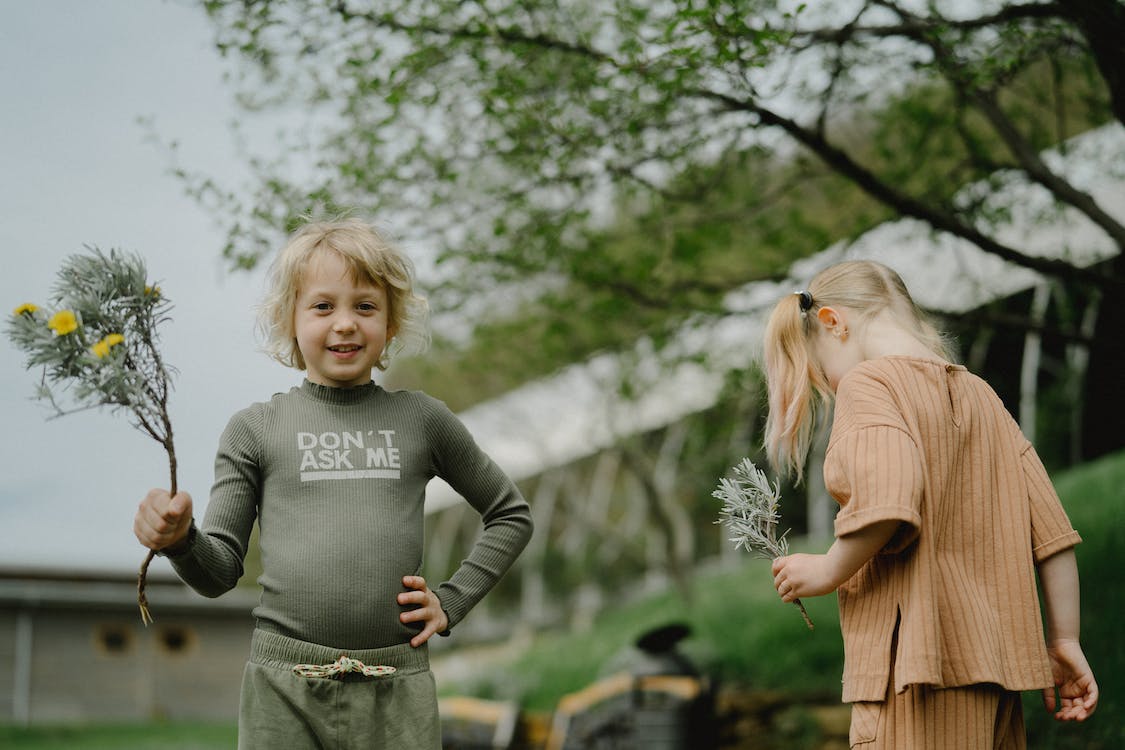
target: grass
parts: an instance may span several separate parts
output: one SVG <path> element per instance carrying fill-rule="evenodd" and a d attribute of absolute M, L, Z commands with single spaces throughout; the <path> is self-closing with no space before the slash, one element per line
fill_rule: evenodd
<path fill-rule="evenodd" d="M 1063 750 L 1118 750 L 1125 747 L 1125 649 L 1120 618 L 1125 611 L 1125 584 L 1121 575 L 1122 555 L 1125 550 L 1125 453 L 1117 453 L 1060 474 L 1055 479 L 1055 484 L 1075 528 L 1082 534 L 1084 541 L 1076 549 L 1081 579 L 1083 648 L 1098 681 L 1101 698 L 1095 716 L 1083 725 L 1059 724 L 1044 711 L 1038 694 L 1028 693 L 1023 697 L 1030 746 Z"/>
<path fill-rule="evenodd" d="M 8 750 L 229 750 L 237 745 L 237 727 L 233 724 L 157 722 L 145 724 L 119 724 L 37 727 L 26 729 L 0 726 L 0 746 Z"/>

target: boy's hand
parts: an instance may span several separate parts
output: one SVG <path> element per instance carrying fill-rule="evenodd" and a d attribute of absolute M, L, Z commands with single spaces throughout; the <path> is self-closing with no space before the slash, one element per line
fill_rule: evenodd
<path fill-rule="evenodd" d="M 419 634 L 410 640 L 410 645 L 416 648 L 425 643 L 432 635 L 445 631 L 449 625 L 448 617 L 442 608 L 440 601 L 435 593 L 429 589 L 424 578 L 420 576 L 403 576 L 403 586 L 415 590 L 401 593 L 396 597 L 399 605 L 417 605 L 415 608 L 400 614 L 400 621 L 404 623 L 421 622 L 423 626 Z"/>
<path fill-rule="evenodd" d="M 1043 689 L 1043 703 L 1048 712 L 1053 712 L 1056 719 L 1060 721 L 1083 721 L 1095 711 L 1099 696 L 1097 684 L 1079 643 L 1074 640 L 1060 640 L 1047 645 L 1051 663 L 1055 687 Z M 1054 694 L 1057 687 L 1059 701 Z"/>
<path fill-rule="evenodd" d="M 186 492 L 179 492 L 173 497 L 164 489 L 152 489 L 140 503 L 134 521 L 134 533 L 139 542 L 149 549 L 160 550 L 172 547 L 186 538 L 192 522 L 192 499 Z"/>

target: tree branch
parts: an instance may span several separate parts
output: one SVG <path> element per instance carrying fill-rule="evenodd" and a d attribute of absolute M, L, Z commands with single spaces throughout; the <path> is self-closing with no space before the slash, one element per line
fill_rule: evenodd
<path fill-rule="evenodd" d="M 693 95 L 723 102 L 730 111 L 748 112 L 757 116 L 763 124 L 780 128 L 870 195 L 904 216 L 924 221 L 934 228 L 968 240 L 983 250 L 1010 262 L 1051 276 L 1104 288 L 1112 288 L 1120 292 L 1125 291 L 1125 279 L 1078 267 L 1059 259 L 1030 256 L 1000 242 L 968 224 L 954 214 L 929 205 L 892 187 L 841 149 L 833 145 L 822 135 L 754 101 L 744 101 L 723 93 L 698 89 Z"/>
<path fill-rule="evenodd" d="M 1036 182 L 1045 188 L 1060 201 L 1078 209 L 1110 236 L 1119 247 L 1125 248 L 1125 227 L 1101 208 L 1091 195 L 1076 188 L 1066 180 L 1051 171 L 998 105 L 993 95 L 979 91 L 969 91 L 968 95 L 993 126 L 1024 171 Z"/>
<path fill-rule="evenodd" d="M 1034 4 L 1008 5 L 995 13 L 974 18 L 954 20 L 944 19 L 936 20 L 912 15 L 890 2 L 875 3 L 892 10 L 903 19 L 900 23 L 880 25 L 866 25 L 851 24 L 835 28 L 819 28 L 796 32 L 797 37 L 807 39 L 809 43 L 823 43 L 844 44 L 858 37 L 885 38 L 905 38 L 922 41 L 935 30 L 944 29 L 963 31 L 973 31 L 1019 20 L 1039 20 L 1063 18 L 1070 20 L 1063 3 L 1053 2 Z"/>

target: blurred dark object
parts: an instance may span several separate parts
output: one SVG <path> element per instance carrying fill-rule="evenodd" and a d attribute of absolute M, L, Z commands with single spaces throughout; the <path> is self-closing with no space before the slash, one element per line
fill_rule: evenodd
<path fill-rule="evenodd" d="M 439 712 L 442 726 L 442 750 L 508 750 L 514 747 L 520 712 L 516 704 L 509 702 L 490 701 L 464 697 L 453 697 L 441 699 Z"/>
<path fill-rule="evenodd" d="M 610 660 L 603 672 L 603 676 L 623 671 L 635 676 L 662 675 L 698 676 L 699 672 L 691 660 L 678 650 L 677 645 L 691 633 L 690 627 L 681 623 L 671 623 L 645 632 L 635 640 L 635 647 L 623 650 Z"/>
<path fill-rule="evenodd" d="M 691 633 L 685 624 L 672 623 L 646 632 L 637 639 L 634 648 L 626 649 L 608 662 L 606 670 L 609 674 L 583 690 L 564 697 L 556 709 L 547 750 L 704 750 L 715 747 L 714 704 L 711 687 L 688 658 L 676 646 Z"/>

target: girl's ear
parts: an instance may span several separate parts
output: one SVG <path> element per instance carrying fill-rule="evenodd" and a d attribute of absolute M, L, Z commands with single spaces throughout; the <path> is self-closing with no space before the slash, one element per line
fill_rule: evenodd
<path fill-rule="evenodd" d="M 825 306 L 818 309 L 816 316 L 818 321 L 826 328 L 831 330 L 836 328 L 842 324 L 842 318 L 839 312 L 833 308 Z"/>

